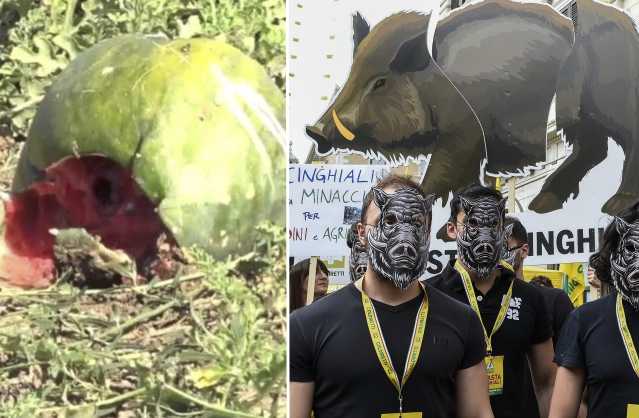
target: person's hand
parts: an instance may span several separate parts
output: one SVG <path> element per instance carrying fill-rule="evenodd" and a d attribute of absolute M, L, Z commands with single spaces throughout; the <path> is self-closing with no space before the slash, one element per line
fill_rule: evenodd
<path fill-rule="evenodd" d="M 588 282 L 590 286 L 600 290 L 601 287 L 601 281 L 598 279 L 594 269 L 592 267 L 588 267 L 587 276 Z"/>

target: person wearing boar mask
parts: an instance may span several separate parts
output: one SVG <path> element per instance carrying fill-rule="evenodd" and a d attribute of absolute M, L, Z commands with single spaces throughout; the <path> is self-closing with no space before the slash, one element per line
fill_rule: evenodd
<path fill-rule="evenodd" d="M 391 417 L 416 418 L 493 417 L 487 393 L 488 386 L 483 364 L 485 349 L 479 319 L 469 307 L 451 299 L 429 285 L 418 282 L 425 270 L 430 239 L 432 199 L 424 196 L 415 183 L 402 177 L 388 176 L 380 181 L 365 197 L 357 236 L 368 252 L 368 265 L 363 277 L 311 305 L 295 311 L 290 318 L 290 417 L 295 418 L 308 418 L 312 410 L 316 418 L 346 417 L 350 418 Z"/>
<path fill-rule="evenodd" d="M 480 329 L 485 339 L 487 350 L 485 369 L 489 379 L 489 392 L 492 409 L 496 418 L 530 418 L 547 417 L 555 374 L 553 361 L 552 329 L 543 298 L 539 290 L 521 280 L 517 280 L 511 265 L 501 260 L 504 238 L 505 200 L 499 192 L 479 185 L 472 185 L 458 192 L 450 202 L 451 214 L 447 227 L 447 235 L 457 243 L 457 258 L 451 261 L 440 274 L 430 279 L 431 285 L 463 303 L 471 306 L 481 319 Z"/>
<path fill-rule="evenodd" d="M 507 216 L 505 220 L 506 230 L 506 234 L 504 242 L 504 251 L 502 255 L 502 260 L 508 262 L 513 268 L 516 277 L 521 280 L 524 280 L 523 264 L 528 254 L 529 249 L 528 244 L 527 230 L 518 218 Z M 574 308 L 569 296 L 563 290 L 554 288 L 551 283 L 550 287 L 540 286 L 536 287 L 543 295 L 547 310 L 553 329 L 553 345 L 555 347 L 563 325 Z M 535 284 L 532 280 L 530 284 Z"/>
<path fill-rule="evenodd" d="M 358 238 L 358 222 L 352 224 L 347 235 L 347 245 L 350 249 L 349 266 L 350 278 L 353 282 L 361 278 L 364 274 L 366 270 L 368 262 L 368 255 L 365 247 Z"/>
<path fill-rule="evenodd" d="M 590 263 L 602 283 L 611 284 L 616 289 L 606 296 L 581 306 L 573 311 L 564 325 L 556 348 L 555 361 L 558 365 L 557 378 L 551 406 L 551 417 L 575 417 L 585 388 L 588 394 L 587 401 L 588 418 L 629 417 L 639 417 L 639 357 L 637 349 L 639 345 L 639 201 L 615 216 L 604 232 L 598 252 L 590 256 Z"/>

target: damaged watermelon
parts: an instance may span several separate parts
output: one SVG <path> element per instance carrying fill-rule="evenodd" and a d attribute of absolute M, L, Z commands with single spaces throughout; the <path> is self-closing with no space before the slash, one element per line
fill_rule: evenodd
<path fill-rule="evenodd" d="M 55 279 L 52 229 L 84 228 L 109 248 L 122 250 L 140 264 L 157 256 L 157 240 L 162 234 L 181 247 L 197 246 L 219 258 L 248 251 L 254 241 L 255 225 L 265 219 L 283 225 L 285 189 L 284 101 L 281 93 L 260 65 L 231 46 L 213 40 L 197 39 L 169 41 L 153 37 L 127 35 L 102 42 L 80 54 L 57 78 L 40 104 L 21 154 L 12 186 L 12 195 L 5 205 L 4 252 L 0 261 L 0 277 L 12 284 L 24 287 L 45 287 Z"/>

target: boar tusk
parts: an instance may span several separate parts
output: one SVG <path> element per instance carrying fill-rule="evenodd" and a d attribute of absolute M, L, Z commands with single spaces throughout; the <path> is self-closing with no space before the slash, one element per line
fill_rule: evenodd
<path fill-rule="evenodd" d="M 350 141 L 352 141 L 355 137 L 355 136 L 340 120 L 335 110 L 333 108 L 332 114 L 334 122 L 340 134 L 346 139 Z"/>

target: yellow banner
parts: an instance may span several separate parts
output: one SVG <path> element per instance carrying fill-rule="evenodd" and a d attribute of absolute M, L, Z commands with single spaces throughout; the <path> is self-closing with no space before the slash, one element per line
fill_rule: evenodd
<path fill-rule="evenodd" d="M 531 266 L 524 266 L 524 279 L 529 282 L 534 277 L 540 275 L 548 277 L 552 283 L 554 288 L 562 289 L 568 294 L 572 302 L 575 307 L 579 306 L 583 304 L 583 296 L 585 288 L 585 283 L 582 263 L 568 263 L 566 264 L 560 264 L 560 270 L 552 270 Z"/>
<path fill-rule="evenodd" d="M 540 275 L 548 277 L 551 281 L 554 287 L 559 289 L 563 289 L 563 284 L 565 275 L 563 272 L 556 270 L 552 270 L 531 266 L 524 266 L 523 272 L 525 281 L 529 282 L 533 277 Z"/>
<path fill-rule="evenodd" d="M 565 264 L 560 264 L 560 271 L 566 274 L 563 289 L 569 296 L 574 306 L 577 307 L 583 304 L 585 285 L 584 280 L 583 263 L 567 263 Z"/>

